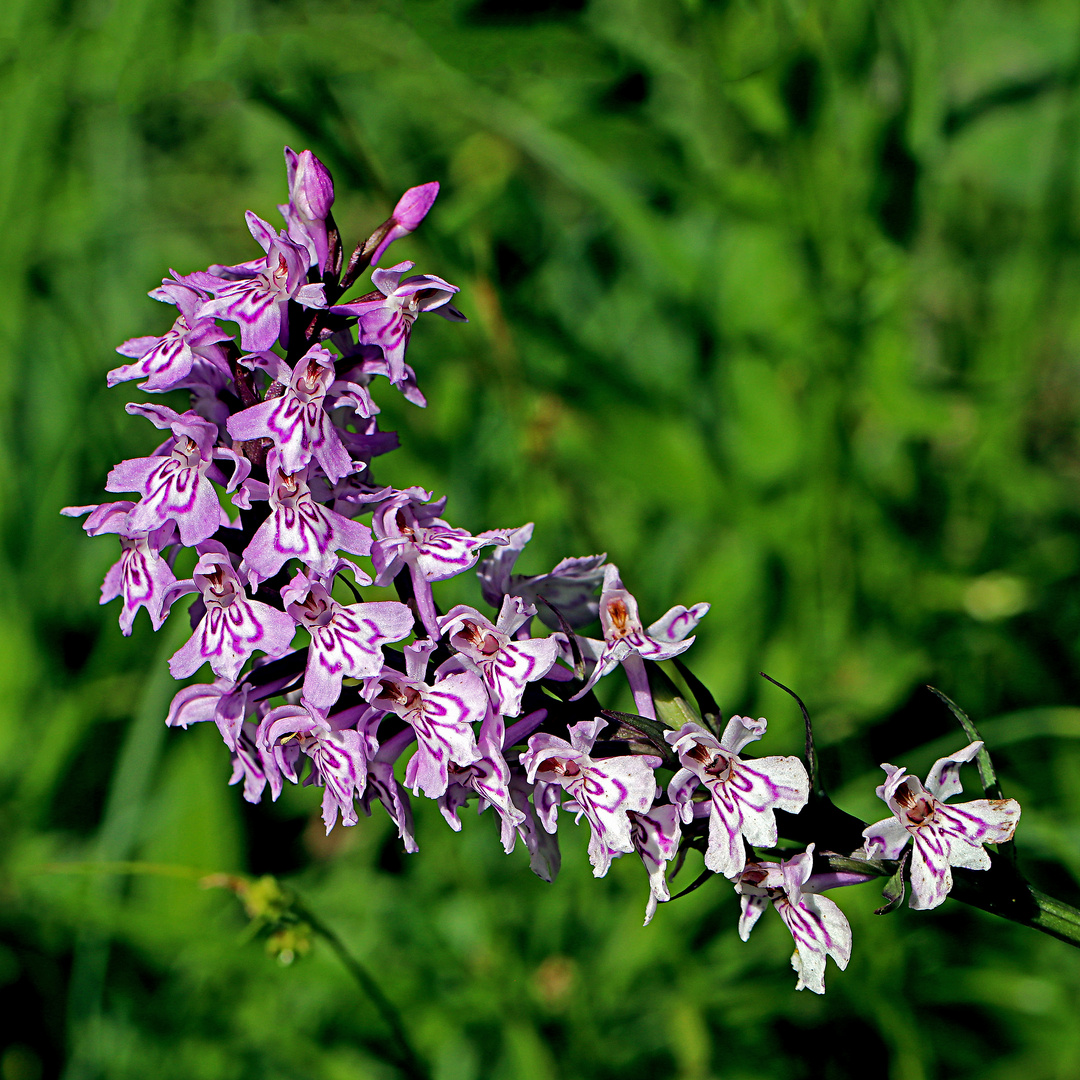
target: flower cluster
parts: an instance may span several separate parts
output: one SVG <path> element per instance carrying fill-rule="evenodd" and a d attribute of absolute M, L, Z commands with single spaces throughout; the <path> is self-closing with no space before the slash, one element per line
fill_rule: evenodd
<path fill-rule="evenodd" d="M 326 830 L 383 806 L 408 851 L 416 851 L 412 799 L 433 799 L 453 830 L 466 803 L 493 811 L 506 852 L 523 843 L 536 873 L 550 881 L 559 869 L 559 809 L 589 824 L 589 858 L 598 877 L 622 854 L 638 854 L 650 881 L 645 923 L 670 896 L 666 868 L 690 846 L 701 849 L 707 870 L 730 880 L 743 901 L 742 937 L 771 900 L 795 936 L 799 985 L 821 993 L 826 954 L 846 965 L 851 933 L 838 907 L 817 892 L 850 881 L 812 872 L 814 843 L 794 857 L 772 861 L 756 851 L 778 845 L 777 811 L 798 815 L 811 797 L 807 768 L 794 756 L 743 757 L 768 724 L 735 715 L 723 729 L 685 718 L 677 727 L 657 721 L 656 680 L 670 678 L 658 665 L 684 654 L 710 605 L 676 606 L 646 628 L 617 568 L 602 555 L 565 559 L 544 575 L 513 573 L 534 526 L 471 532 L 444 519 L 446 500 L 418 487 L 396 489 L 376 482 L 373 461 L 397 446 L 396 435 L 380 430 L 374 392 L 382 379 L 416 405 L 426 404 L 406 355 L 414 323 L 425 312 L 460 322 L 455 285 L 403 263 L 379 267 L 390 245 L 415 230 L 433 205 L 438 184 L 412 188 L 345 264 L 330 174 L 316 157 L 286 149 L 288 192 L 281 230 L 249 212 L 246 223 L 261 253 L 248 262 L 168 277 L 150 296 L 177 309 L 172 327 L 160 337 L 135 337 L 117 349 L 129 361 L 108 373 L 110 386 L 135 380 L 148 395 L 187 389 L 192 405 L 185 413 L 151 401 L 126 407 L 165 434 L 163 443 L 110 471 L 105 487 L 122 500 L 62 511 L 85 516 L 87 534 L 115 533 L 122 548 L 102 587 L 102 604 L 120 598 L 120 629 L 128 635 L 141 607 L 155 628 L 185 616 L 178 601 L 189 595 L 190 636 L 169 661 L 175 679 L 207 678 L 178 689 L 167 724 L 215 723 L 232 758 L 233 778 L 249 801 L 280 794 L 286 781 L 320 787 Z M 895 860 L 910 836 L 915 842 L 912 907 L 934 907 L 949 892 L 951 865 L 979 869 L 990 864 L 982 844 L 1010 839 L 1020 810 L 1012 800 L 944 805 L 959 788 L 955 770 L 979 749 L 977 744 L 937 765 L 924 787 L 892 767 L 880 793 L 896 816 L 866 829 L 866 859 Z M 442 612 L 432 586 L 476 567 L 490 615 L 464 604 Z M 596 683 L 622 666 L 637 713 L 604 715 L 593 693 Z M 364 601 L 361 588 L 394 586 L 398 599 Z M 373 290 L 351 299 L 345 297 L 368 268 Z M 598 621 L 600 638 L 578 633 Z"/>

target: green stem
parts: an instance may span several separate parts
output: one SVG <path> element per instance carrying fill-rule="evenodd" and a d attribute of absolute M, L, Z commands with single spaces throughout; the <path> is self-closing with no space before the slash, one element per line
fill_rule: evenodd
<path fill-rule="evenodd" d="M 1080 909 L 1048 895 L 1037 889 L 1021 877 L 1012 862 L 999 853 L 992 861 L 990 870 L 978 871 L 953 868 L 954 882 L 951 898 L 988 913 L 1040 931 L 1080 949 Z M 860 873 L 886 878 L 894 872 L 897 863 L 856 859 L 831 854 L 826 860 L 832 870 Z"/>
<path fill-rule="evenodd" d="M 1038 912 L 1030 924 L 1043 932 L 1080 948 L 1080 910 L 1029 886 L 1028 891 L 1031 898 L 1038 908 Z"/>
<path fill-rule="evenodd" d="M 1031 927 L 1076 947 L 1080 947 L 1080 910 L 1037 889 L 1019 876 L 1012 865 L 999 856 L 988 871 L 955 870 L 953 896 L 957 900 L 1008 920 Z"/>
<path fill-rule="evenodd" d="M 316 916 L 294 890 L 282 887 L 274 880 L 274 895 L 284 906 L 277 911 L 276 919 L 285 911 L 307 924 L 311 931 L 325 941 L 373 1004 L 392 1034 L 396 1044 L 392 1062 L 411 1080 L 430 1080 L 429 1071 L 409 1038 L 399 1011 L 386 996 L 372 975 L 350 952 L 337 933 Z M 204 887 L 227 887 L 243 899 L 248 894 L 238 886 L 250 887 L 254 883 L 248 878 L 222 874 L 210 875 L 190 867 L 133 861 L 55 863 L 42 865 L 37 871 L 43 873 L 77 873 L 100 874 L 109 877 L 140 875 L 164 876 L 200 880 Z M 251 918 L 265 918 L 269 913 L 253 916 L 249 908 Z"/>
<path fill-rule="evenodd" d="M 308 909 L 304 903 L 293 894 L 292 910 L 309 925 L 312 931 L 325 941 L 373 1004 L 385 1023 L 392 1033 L 398 1048 L 398 1065 L 404 1074 L 412 1080 L 429 1080 L 430 1074 L 420 1055 L 412 1045 L 398 1010 L 386 996 L 371 974 L 351 953 L 339 936 Z"/>

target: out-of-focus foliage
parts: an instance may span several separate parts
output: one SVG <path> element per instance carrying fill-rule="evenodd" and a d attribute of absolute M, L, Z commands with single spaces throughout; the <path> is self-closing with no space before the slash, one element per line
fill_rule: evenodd
<path fill-rule="evenodd" d="M 311 147 L 334 171 L 343 234 L 365 236 L 406 186 L 438 178 L 444 194 L 400 255 L 458 284 L 470 325 L 418 324 L 410 357 L 432 404 L 425 413 L 379 398 L 404 441 L 380 475 L 448 494 L 451 520 L 474 529 L 538 522 L 523 570 L 606 549 L 647 613 L 707 598 L 714 606 L 688 659 L 728 712 L 766 712 L 776 731 L 772 753 L 798 750 L 799 721 L 789 701 L 755 676 L 762 668 L 799 690 L 817 719 L 826 775 L 849 810 L 871 818 L 877 761 L 927 764 L 930 740 L 962 737 L 922 683 L 936 682 L 985 724 L 1007 791 L 1025 804 L 1019 839 L 1026 869 L 1073 901 L 1080 872 L 1080 721 L 1068 706 L 1080 703 L 1080 208 L 1080 14 L 1065 0 L 409 0 L 383 4 L 352 0 L 9 0 L 0 7 L 0 438 L 4 459 L 0 529 L 0 995 L 2 1080 L 174 1077 L 330 1080 L 391 1075 L 371 1054 L 379 1020 L 324 949 L 282 969 L 244 938 L 236 904 L 183 878 L 42 873 L 54 861 L 137 858 L 171 867 L 285 874 L 381 978 L 441 1080 L 683 1077 L 1074 1077 L 1080 1070 L 1080 962 L 1068 947 L 959 907 L 875 918 L 873 890 L 838 894 L 856 935 L 850 970 L 828 973 L 825 999 L 794 993 L 785 931 L 771 916 L 743 946 L 729 887 L 717 880 L 640 927 L 646 893 L 642 867 L 624 858 L 604 882 L 591 880 L 581 837 L 564 826 L 564 874 L 550 887 L 529 874 L 523 852 L 504 858 L 488 817 L 452 835 L 432 805 L 422 810 L 419 857 L 404 858 L 381 818 L 321 839 L 310 788 L 251 810 L 225 785 L 228 758 L 212 730 L 163 731 L 177 627 L 120 638 L 113 609 L 94 606 L 112 543 L 88 540 L 57 508 L 98 500 L 110 465 L 154 446 L 154 435 L 103 382 L 121 339 L 166 330 L 169 315 L 143 296 L 172 265 L 182 272 L 251 257 L 243 210 L 271 217 L 285 190 L 280 146 Z M 443 600 L 476 598 L 473 582 L 453 582 Z"/>

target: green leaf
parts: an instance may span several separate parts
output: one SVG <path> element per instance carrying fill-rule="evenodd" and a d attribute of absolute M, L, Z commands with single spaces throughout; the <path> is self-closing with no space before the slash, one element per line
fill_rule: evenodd
<path fill-rule="evenodd" d="M 904 871 L 910 853 L 906 851 L 901 858 L 894 873 L 888 880 L 883 888 L 882 895 L 886 902 L 882 907 L 875 909 L 875 914 L 882 915 L 890 913 L 898 908 L 904 900 L 906 889 L 904 878 Z"/>
<path fill-rule="evenodd" d="M 1002 799 L 1003 795 L 984 740 L 966 713 L 944 693 L 932 686 L 926 687 L 947 706 L 959 723 L 971 742 L 984 742 L 983 746 L 977 754 L 976 761 L 983 790 L 987 798 Z"/>

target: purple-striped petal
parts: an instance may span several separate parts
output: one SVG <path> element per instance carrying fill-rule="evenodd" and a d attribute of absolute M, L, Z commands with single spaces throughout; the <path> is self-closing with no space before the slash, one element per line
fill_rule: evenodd
<path fill-rule="evenodd" d="M 669 799 L 682 808 L 684 821 L 689 821 L 692 814 L 690 801 L 695 785 L 691 777 L 708 788 L 711 800 L 708 849 L 704 860 L 709 869 L 733 879 L 743 872 L 746 858 L 744 840 L 755 846 L 771 846 L 778 840 L 774 809 L 798 813 L 809 798 L 809 777 L 799 758 L 777 756 L 745 760 L 727 749 L 722 741 L 696 723 L 688 723 L 678 730 L 664 733 L 686 772 L 677 773 L 669 786 Z M 734 717 L 725 731 L 724 740 L 731 745 L 742 745 L 764 733 L 767 725 L 763 719 L 756 722 Z"/>
<path fill-rule="evenodd" d="M 339 698 L 343 677 L 363 679 L 377 675 L 383 667 L 382 645 L 405 639 L 412 630 L 414 618 L 407 605 L 393 601 L 357 603 L 346 607 L 338 605 L 329 621 L 321 625 L 308 625 L 311 640 L 304 684 L 304 698 L 317 708 L 327 709 Z"/>
<path fill-rule="evenodd" d="M 629 812 L 631 827 L 631 840 L 649 875 L 650 893 L 643 925 L 648 925 L 656 911 L 658 903 L 670 900 L 670 894 L 666 880 L 666 865 L 677 853 L 681 835 L 681 827 L 679 809 L 671 803 L 651 808 L 647 813 Z"/>

